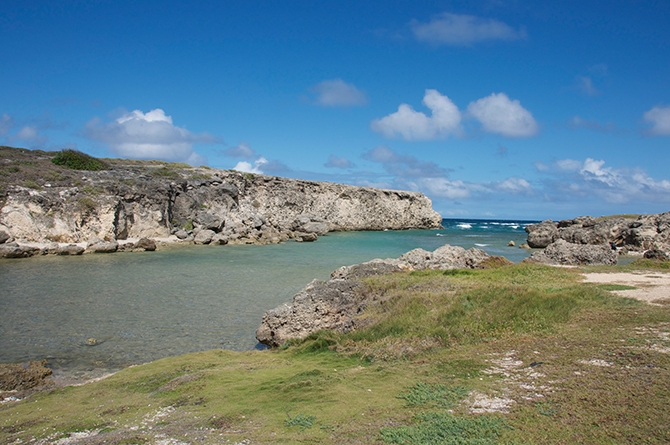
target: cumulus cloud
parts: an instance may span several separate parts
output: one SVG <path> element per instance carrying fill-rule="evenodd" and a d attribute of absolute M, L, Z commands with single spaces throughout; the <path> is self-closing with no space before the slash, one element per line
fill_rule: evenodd
<path fill-rule="evenodd" d="M 659 107 L 657 106 L 644 113 L 643 117 L 646 122 L 652 125 L 648 133 L 654 136 L 670 135 L 670 106 L 666 107 Z"/>
<path fill-rule="evenodd" d="M 319 105 L 331 107 L 344 106 L 360 106 L 365 105 L 368 101 L 366 95 L 352 84 L 345 82 L 341 79 L 324 80 L 309 89 L 315 96 L 315 102 Z"/>
<path fill-rule="evenodd" d="M 6 135 L 14 124 L 13 118 L 9 115 L 9 114 L 5 113 L 0 117 L 0 136 L 2 136 Z"/>
<path fill-rule="evenodd" d="M 384 169 L 389 173 L 397 177 L 404 178 L 414 178 L 439 177 L 447 175 L 448 171 L 431 162 L 423 162 L 412 156 L 399 154 L 388 147 L 384 146 L 379 146 L 370 150 L 363 154 L 363 158 L 374 162 L 381 163 Z"/>
<path fill-rule="evenodd" d="M 502 135 L 506 137 L 528 137 L 537 134 L 539 130 L 539 126 L 529 111 L 522 107 L 518 100 L 510 100 L 506 94 L 502 93 L 495 94 L 495 93 L 469 104 L 467 112 L 481 123 L 485 131 Z"/>
<path fill-rule="evenodd" d="M 255 151 L 251 148 L 249 144 L 245 142 L 240 142 L 237 146 L 226 148 L 228 149 L 223 150 L 223 154 L 230 157 L 245 158 L 249 159 L 255 157 L 256 155 Z"/>
<path fill-rule="evenodd" d="M 88 138 L 108 145 L 114 154 L 123 157 L 134 159 L 157 159 L 175 162 L 186 162 L 192 165 L 204 164 L 207 160 L 193 150 L 193 143 L 219 143 L 216 138 L 206 133 L 194 134 L 184 128 L 174 125 L 171 116 L 166 115 L 162 109 L 155 109 L 145 113 L 139 110 L 125 113 L 114 121 L 104 124 L 97 117 L 87 123 L 83 133 Z"/>
<path fill-rule="evenodd" d="M 503 22 L 493 19 L 488 19 L 467 15 L 449 13 L 445 12 L 431 18 L 429 22 L 425 23 L 415 20 L 410 23 L 411 30 L 417 40 L 438 45 L 462 46 L 492 40 L 514 40 L 526 38 L 525 30 L 516 30 Z"/>
<path fill-rule="evenodd" d="M 457 134 L 461 132 L 461 114 L 457 106 L 446 96 L 440 94 L 437 90 L 427 88 L 422 102 L 432 113 L 430 117 L 421 112 L 417 112 L 409 104 L 401 104 L 396 112 L 371 122 L 371 129 L 387 138 L 399 136 L 406 140 L 428 140 L 446 137 L 451 134 Z"/>
<path fill-rule="evenodd" d="M 325 167 L 330 168 L 348 169 L 357 167 L 353 163 L 344 157 L 338 157 L 330 154 L 328 160 L 324 165 Z"/>
<path fill-rule="evenodd" d="M 616 125 L 612 122 L 601 123 L 597 121 L 593 120 L 588 120 L 584 119 L 579 116 L 573 116 L 568 122 L 569 127 L 575 129 L 579 128 L 583 128 L 603 133 L 615 133 L 623 131 L 618 129 Z"/>

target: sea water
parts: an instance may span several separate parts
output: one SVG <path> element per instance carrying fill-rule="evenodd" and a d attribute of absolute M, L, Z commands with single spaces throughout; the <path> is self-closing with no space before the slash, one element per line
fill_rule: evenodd
<path fill-rule="evenodd" d="M 442 221 L 445 229 L 331 233 L 312 243 L 289 242 L 265 246 L 179 246 L 153 252 L 102 254 L 68 257 L 49 256 L 26 259 L 0 261 L 0 363 L 46 359 L 58 377 L 72 379 L 87 379 L 131 365 L 185 353 L 211 349 L 247 350 L 259 347 L 254 335 L 265 311 L 291 300 L 293 295 L 314 279 L 328 280 L 330 272 L 341 266 L 359 263 L 376 258 L 395 258 L 414 248 L 433 250 L 445 244 L 480 248 L 492 255 L 502 255 L 516 263 L 530 254 L 527 250 L 507 246 L 510 240 L 518 246 L 526 240 L 524 228 L 530 221 L 494 221 L 450 219 Z"/>

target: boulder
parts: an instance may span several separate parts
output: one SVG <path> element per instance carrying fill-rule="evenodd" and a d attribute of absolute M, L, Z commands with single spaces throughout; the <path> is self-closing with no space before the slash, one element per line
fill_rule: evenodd
<path fill-rule="evenodd" d="M 103 241 L 99 239 L 95 239 L 90 241 L 86 250 L 87 252 L 94 253 L 112 253 L 117 251 L 119 247 L 118 241 Z"/>
<path fill-rule="evenodd" d="M 41 250 L 37 247 L 29 246 L 25 246 L 19 245 L 15 242 L 9 242 L 11 243 L 0 244 L 0 257 L 5 258 L 25 258 L 41 254 Z"/>
<path fill-rule="evenodd" d="M 507 245 L 509 247 L 514 247 L 516 245 L 514 241 L 512 240 L 510 240 Z"/>
<path fill-rule="evenodd" d="M 195 244 L 210 244 L 211 241 L 215 234 L 215 232 L 211 230 L 207 229 L 203 230 L 200 230 L 195 236 L 194 240 Z"/>
<path fill-rule="evenodd" d="M 298 232 L 309 233 L 314 233 L 318 235 L 324 235 L 328 233 L 331 229 L 330 224 L 323 219 L 319 218 L 309 215 L 300 215 L 293 223 L 293 230 Z"/>
<path fill-rule="evenodd" d="M 559 239 L 548 246 L 542 251 L 534 253 L 524 261 L 529 262 L 557 265 L 613 265 L 617 263 L 618 255 L 608 244 L 597 245 L 575 244 Z"/>
<path fill-rule="evenodd" d="M 7 233 L 4 231 L 0 230 L 0 244 L 3 244 L 11 240 L 11 236 Z"/>
<path fill-rule="evenodd" d="M 528 233 L 527 244 L 532 248 L 544 248 L 555 241 L 560 237 L 556 223 L 549 220 L 540 223 L 526 226 L 524 230 Z"/>
<path fill-rule="evenodd" d="M 646 259 L 650 259 L 664 261 L 669 259 L 668 255 L 664 252 L 660 250 L 656 249 L 652 249 L 644 252 L 643 257 Z"/>
<path fill-rule="evenodd" d="M 319 238 L 318 237 L 317 233 L 308 233 L 296 232 L 295 235 L 295 241 L 302 242 L 311 242 L 315 241 Z"/>
<path fill-rule="evenodd" d="M 46 359 L 39 361 L 35 361 L 23 364 L 0 364 L 0 391 L 18 391 L 51 385 L 54 383 L 49 379 L 53 371 L 46 367 Z"/>
<path fill-rule="evenodd" d="M 210 245 L 223 245 L 228 244 L 229 240 L 229 236 L 222 234 L 224 233 L 216 233 L 212 238 L 210 242 Z"/>
<path fill-rule="evenodd" d="M 147 238 L 141 238 L 134 246 L 135 249 L 142 249 L 146 251 L 155 251 L 157 246 L 154 240 Z"/>
<path fill-rule="evenodd" d="M 178 239 L 183 240 L 187 239 L 189 237 L 189 233 L 187 231 L 183 230 L 177 230 L 174 234 Z"/>
<path fill-rule="evenodd" d="M 76 244 L 69 244 L 64 246 L 60 246 L 56 249 L 55 254 L 60 255 L 79 255 L 83 254 L 86 249 L 83 247 Z"/>

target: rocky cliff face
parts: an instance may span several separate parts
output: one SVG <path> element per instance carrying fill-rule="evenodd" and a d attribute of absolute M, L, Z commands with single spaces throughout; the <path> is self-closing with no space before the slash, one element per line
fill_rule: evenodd
<path fill-rule="evenodd" d="M 586 244 L 593 245 L 613 243 L 616 247 L 633 251 L 658 250 L 670 252 L 670 212 L 658 214 L 644 215 L 637 217 L 628 217 L 594 218 L 587 216 L 556 222 L 550 220 L 537 224 L 526 226 L 529 246 L 535 248 L 544 248 L 558 240 L 563 240 L 573 244 Z"/>
<path fill-rule="evenodd" d="M 40 179 L 4 185 L 4 197 L 0 197 L 0 231 L 19 241 L 34 242 L 80 243 L 93 239 L 108 241 L 147 238 L 178 238 L 204 243 L 274 243 L 289 239 L 310 240 L 329 231 L 435 228 L 440 226 L 441 218 L 432 208 L 431 201 L 422 194 L 291 179 L 161 163 L 143 163 L 115 160 L 108 170 L 75 172 L 55 166 Z"/>

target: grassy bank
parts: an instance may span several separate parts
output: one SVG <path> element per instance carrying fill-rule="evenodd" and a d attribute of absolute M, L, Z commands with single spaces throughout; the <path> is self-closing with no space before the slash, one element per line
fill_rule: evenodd
<path fill-rule="evenodd" d="M 210 351 L 166 359 L 124 370 L 100 382 L 39 393 L 23 401 L 0 405 L 0 443 L 55 443 L 59 438 L 72 437 L 72 443 L 106 444 L 181 443 L 344 443 L 451 444 L 670 443 L 670 415 L 665 405 L 670 398 L 670 305 L 653 306 L 612 294 L 613 286 L 585 284 L 576 270 L 522 264 L 495 269 L 395 274 L 367 279 L 368 291 L 381 301 L 363 315 L 368 327 L 349 334 L 320 333 L 275 351 L 237 353 L 225 351 Z"/>

